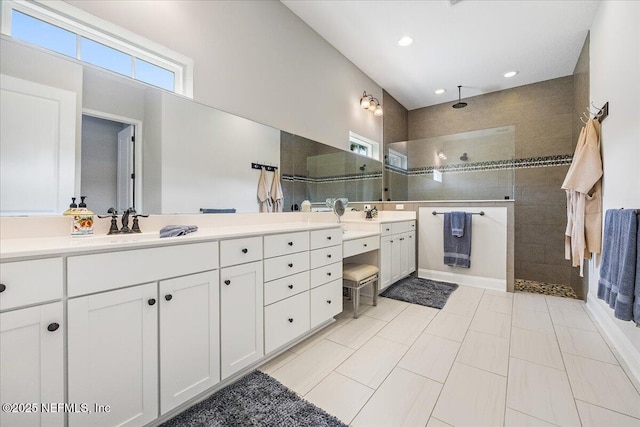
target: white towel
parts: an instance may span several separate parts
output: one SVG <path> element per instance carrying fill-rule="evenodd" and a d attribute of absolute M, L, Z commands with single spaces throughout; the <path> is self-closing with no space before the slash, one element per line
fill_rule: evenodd
<path fill-rule="evenodd" d="M 268 187 L 266 175 L 264 167 L 262 166 L 259 179 L 257 192 L 257 196 L 259 203 L 259 212 L 271 212 L 272 208 L 271 200 Z"/>
<path fill-rule="evenodd" d="M 275 169 L 271 186 L 270 196 L 273 203 L 273 207 L 272 212 L 282 212 L 283 200 L 283 193 L 280 180 L 280 174 L 279 169 Z"/>

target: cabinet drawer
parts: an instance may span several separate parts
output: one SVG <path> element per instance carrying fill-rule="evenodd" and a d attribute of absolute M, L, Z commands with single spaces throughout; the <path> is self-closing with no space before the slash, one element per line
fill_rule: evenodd
<path fill-rule="evenodd" d="M 392 223 L 384 223 L 380 225 L 380 232 L 381 236 L 384 236 L 391 235 L 393 231 L 392 230 Z"/>
<path fill-rule="evenodd" d="M 309 293 L 308 291 L 270 305 L 265 308 L 265 354 L 269 353 L 308 331 L 310 328 Z"/>
<path fill-rule="evenodd" d="M 380 242 L 380 238 L 377 236 L 372 236 L 364 238 L 345 241 L 343 245 L 344 246 L 343 253 L 344 258 L 373 250 L 379 249 Z"/>
<path fill-rule="evenodd" d="M 250 238 L 228 240 L 224 240 L 220 242 L 220 261 L 221 267 L 223 267 L 257 261 L 262 259 L 262 237 L 252 237 Z"/>
<path fill-rule="evenodd" d="M 264 257 L 267 258 L 273 257 L 305 251 L 309 250 L 309 234 L 308 230 L 303 232 L 290 233 L 274 235 L 269 235 L 264 237 Z"/>
<path fill-rule="evenodd" d="M 342 312 L 342 280 L 335 280 L 310 291 L 310 327 L 312 328 L 330 319 L 334 316 Z"/>
<path fill-rule="evenodd" d="M 337 262 L 342 260 L 342 245 L 313 250 L 310 254 L 310 268 L 315 268 Z"/>
<path fill-rule="evenodd" d="M 308 290 L 309 288 L 309 273 L 305 270 L 304 272 L 265 283 L 264 286 L 264 305 L 268 305 Z"/>
<path fill-rule="evenodd" d="M 3 286 L 4 291 L 0 292 L 0 310 L 10 309 L 25 305 L 38 303 L 63 298 L 63 263 L 62 258 L 50 258 L 38 260 L 3 263 L 0 267 L 0 282 Z"/>
<path fill-rule="evenodd" d="M 269 281 L 299 273 L 309 269 L 309 251 L 293 254 L 263 260 L 264 261 L 264 280 Z"/>
<path fill-rule="evenodd" d="M 392 232 L 392 234 L 405 233 L 405 232 L 414 231 L 415 229 L 415 221 L 403 221 L 399 222 L 395 222 L 391 224 Z"/>
<path fill-rule="evenodd" d="M 314 269 L 310 271 L 310 284 L 311 288 L 314 288 L 330 281 L 342 278 L 342 261 L 336 263 Z"/>
<path fill-rule="evenodd" d="M 201 243 L 124 251 L 69 257 L 67 261 L 67 290 L 70 297 L 165 279 L 214 269 L 218 268 L 218 242 Z"/>
<path fill-rule="evenodd" d="M 316 249 L 342 244 L 342 228 L 335 228 L 333 229 L 319 230 L 315 230 L 310 232 L 310 249 Z"/>

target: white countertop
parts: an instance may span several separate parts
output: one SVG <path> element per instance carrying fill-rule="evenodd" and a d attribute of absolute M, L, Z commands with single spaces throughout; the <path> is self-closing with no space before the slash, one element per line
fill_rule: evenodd
<path fill-rule="evenodd" d="M 281 223 L 238 226 L 201 227 L 195 232 L 183 236 L 160 238 L 158 232 L 133 234 L 99 235 L 76 237 L 69 236 L 57 237 L 39 237 L 8 239 L 0 240 L 0 259 L 5 260 L 27 257 L 78 254 L 86 252 L 139 248 L 201 242 L 215 240 L 269 234 L 323 229 L 340 227 L 335 223 L 305 223 Z"/>

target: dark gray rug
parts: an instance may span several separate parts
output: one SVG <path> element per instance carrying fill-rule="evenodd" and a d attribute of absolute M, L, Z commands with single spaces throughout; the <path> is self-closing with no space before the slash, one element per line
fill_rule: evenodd
<path fill-rule="evenodd" d="M 420 305 L 441 309 L 444 307 L 450 295 L 458 288 L 458 284 L 412 277 L 408 277 L 392 285 L 383 291 L 380 295 L 385 297 Z"/>
<path fill-rule="evenodd" d="M 163 424 L 160 427 L 196 427 L 205 426 L 209 427 L 282 426 L 294 427 L 303 426 L 313 426 L 348 427 L 338 419 L 299 397 L 292 391 L 271 377 L 259 371 L 255 371 L 236 382 L 222 389 L 203 401 L 197 404 Z"/>

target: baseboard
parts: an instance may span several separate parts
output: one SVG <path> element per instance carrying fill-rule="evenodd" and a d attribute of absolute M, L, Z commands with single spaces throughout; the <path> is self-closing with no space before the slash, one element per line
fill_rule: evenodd
<path fill-rule="evenodd" d="M 640 384 L 640 353 L 624 334 L 620 330 L 602 305 L 592 294 L 588 294 L 586 307 L 588 311 L 596 321 L 601 330 L 609 341 L 615 348 L 617 354 L 622 359 L 621 364 L 624 364 L 628 375 L 632 376 L 636 384 Z"/>
<path fill-rule="evenodd" d="M 455 283 L 467 286 L 493 290 L 503 291 L 507 291 L 507 284 L 506 279 L 501 279 L 459 274 L 434 270 L 424 269 L 422 268 L 418 270 L 418 277 L 428 279 Z"/>

